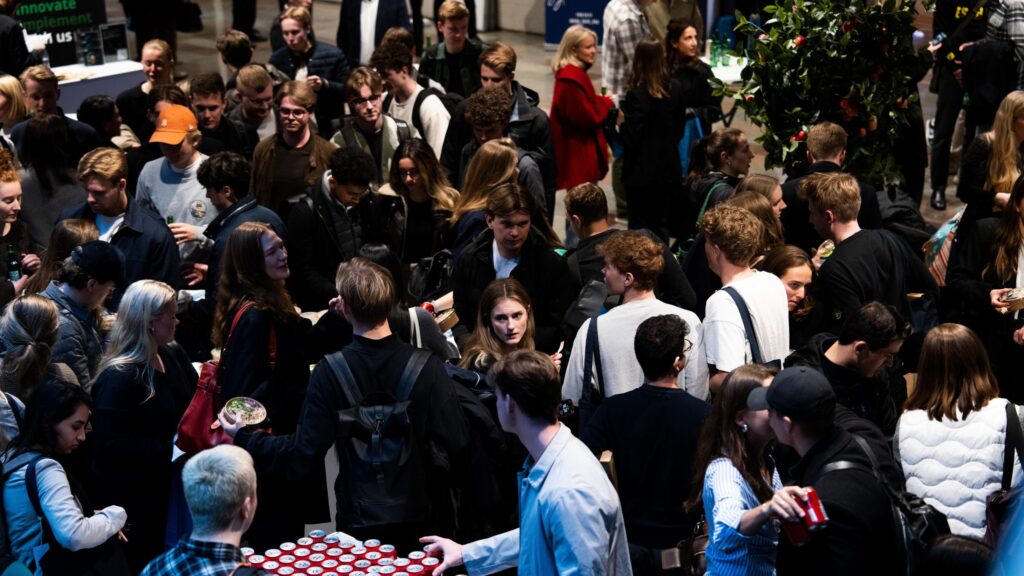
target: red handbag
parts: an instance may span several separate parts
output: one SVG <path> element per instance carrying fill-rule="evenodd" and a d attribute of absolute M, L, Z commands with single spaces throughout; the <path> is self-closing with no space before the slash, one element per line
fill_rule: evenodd
<path fill-rule="evenodd" d="M 221 397 L 221 388 L 218 382 L 220 367 L 219 362 L 212 360 L 203 363 L 194 395 L 180 421 L 177 430 L 176 446 L 187 454 L 195 454 L 203 450 L 222 444 L 231 444 L 234 440 L 219 427 L 211 428 L 213 423 L 217 422 L 217 415 L 225 402 Z M 248 301 L 235 313 L 224 348 L 225 353 L 235 328 L 243 315 L 249 309 L 255 305 Z M 272 327 L 270 336 L 269 353 L 271 370 L 274 369 L 276 358 L 276 336 Z"/>

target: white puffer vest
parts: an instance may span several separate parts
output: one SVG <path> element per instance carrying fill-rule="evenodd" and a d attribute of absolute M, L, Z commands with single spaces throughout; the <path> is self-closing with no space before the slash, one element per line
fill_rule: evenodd
<path fill-rule="evenodd" d="M 909 410 L 900 417 L 897 431 L 898 448 L 907 490 L 921 497 L 947 516 L 952 533 L 978 538 L 983 537 L 986 527 L 986 498 L 1000 488 L 1006 436 L 1006 399 L 998 398 L 991 401 L 981 410 L 972 412 L 964 419 L 953 421 L 943 417 L 941 421 L 930 420 L 924 410 Z M 1011 487 L 1020 487 L 1022 482 L 1020 462 L 1015 458 Z"/>

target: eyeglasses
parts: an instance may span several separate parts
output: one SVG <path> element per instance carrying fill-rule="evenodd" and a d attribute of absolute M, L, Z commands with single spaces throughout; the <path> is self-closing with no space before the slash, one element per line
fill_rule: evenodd
<path fill-rule="evenodd" d="M 688 339 L 684 339 L 684 344 L 682 350 L 682 351 L 684 355 L 688 353 L 693 347 L 693 342 Z"/>
<path fill-rule="evenodd" d="M 355 107 L 363 107 L 369 103 L 373 103 L 375 104 L 381 100 L 382 94 L 376 94 L 366 98 L 356 98 L 349 100 L 350 106 Z"/>
<path fill-rule="evenodd" d="M 420 176 L 420 172 L 415 169 L 410 170 L 398 169 L 398 175 L 402 178 L 409 178 L 413 180 L 418 180 Z"/>
<path fill-rule="evenodd" d="M 299 118 L 303 117 L 308 114 L 308 110 L 304 109 L 280 108 L 279 112 L 282 117 L 294 117 Z"/>

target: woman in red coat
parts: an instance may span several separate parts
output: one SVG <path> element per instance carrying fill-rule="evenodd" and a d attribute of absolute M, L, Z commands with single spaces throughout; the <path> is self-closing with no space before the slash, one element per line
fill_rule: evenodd
<path fill-rule="evenodd" d="M 580 25 L 573 25 L 565 32 L 552 62 L 556 80 L 550 114 L 550 120 L 557 170 L 556 184 L 558 189 L 568 189 L 578 184 L 600 181 L 608 172 L 608 152 L 602 126 L 613 104 L 610 98 L 596 93 L 587 71 L 593 64 L 596 58 L 597 38 L 594 32 Z"/>

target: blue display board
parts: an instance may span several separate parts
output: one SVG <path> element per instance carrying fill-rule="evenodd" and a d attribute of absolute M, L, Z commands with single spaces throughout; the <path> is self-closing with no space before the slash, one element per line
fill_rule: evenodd
<path fill-rule="evenodd" d="M 603 36 L 603 13 L 608 0 L 545 0 L 545 47 L 551 49 L 557 47 L 566 29 L 575 24 L 580 24 L 596 32 L 599 44 Z"/>

